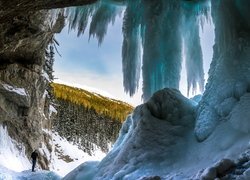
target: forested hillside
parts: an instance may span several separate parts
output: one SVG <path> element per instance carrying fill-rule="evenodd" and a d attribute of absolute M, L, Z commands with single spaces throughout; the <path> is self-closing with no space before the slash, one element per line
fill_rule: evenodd
<path fill-rule="evenodd" d="M 54 94 L 57 99 L 60 99 L 68 101 L 75 104 L 84 106 L 87 109 L 94 109 L 98 114 L 109 117 L 114 120 L 118 120 L 122 122 L 125 120 L 127 115 L 131 112 L 132 112 L 133 108 L 132 106 L 124 102 L 113 99 L 108 98 L 98 94 L 92 93 L 82 89 L 72 87 L 65 85 L 54 83 L 51 84 L 54 90 Z"/>
<path fill-rule="evenodd" d="M 67 140 L 76 144 L 83 150 L 91 155 L 97 148 L 101 149 L 104 153 L 109 151 L 111 145 L 115 142 L 122 124 L 128 114 L 132 111 L 133 107 L 123 102 L 112 99 L 107 98 L 97 94 L 94 94 L 84 90 L 60 84 L 53 83 L 52 86 L 56 101 L 55 104 L 56 104 L 58 113 L 53 123 L 54 130 L 58 132 L 60 136 L 67 138 Z"/>

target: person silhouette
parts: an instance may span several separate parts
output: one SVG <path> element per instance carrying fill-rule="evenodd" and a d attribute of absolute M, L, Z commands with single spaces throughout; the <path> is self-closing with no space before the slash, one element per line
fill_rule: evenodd
<path fill-rule="evenodd" d="M 35 169 L 34 171 L 36 163 L 38 155 L 38 154 L 37 150 L 34 150 L 34 153 L 33 151 L 31 155 L 32 161 L 32 172 L 35 172 Z"/>

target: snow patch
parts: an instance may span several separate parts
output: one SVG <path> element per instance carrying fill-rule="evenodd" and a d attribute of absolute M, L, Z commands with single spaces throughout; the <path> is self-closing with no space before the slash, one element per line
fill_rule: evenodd
<path fill-rule="evenodd" d="M 55 109 L 53 105 L 49 105 L 49 116 L 50 118 L 53 113 L 57 114 L 57 110 Z"/>
<path fill-rule="evenodd" d="M 91 157 L 89 154 L 78 148 L 78 146 L 73 144 L 69 142 L 64 138 L 60 136 L 55 132 L 56 133 L 52 133 L 53 145 L 51 169 L 57 173 L 62 176 L 64 176 L 75 168 L 81 164 L 86 161 L 99 161 L 107 154 L 103 153 L 100 149 L 97 149 Z"/>
<path fill-rule="evenodd" d="M 114 99 L 119 99 L 115 97 L 109 93 L 99 89 L 83 85 L 75 83 L 71 83 L 67 82 L 57 79 L 53 81 L 56 83 L 63 84 L 69 86 L 82 89 L 86 90 L 90 92 L 100 94 L 106 97 L 108 97 Z"/>
<path fill-rule="evenodd" d="M 10 85 L 6 84 L 3 84 L 3 87 L 8 91 L 16 93 L 22 96 L 27 96 L 27 94 L 24 88 L 20 88 L 14 87 Z"/>

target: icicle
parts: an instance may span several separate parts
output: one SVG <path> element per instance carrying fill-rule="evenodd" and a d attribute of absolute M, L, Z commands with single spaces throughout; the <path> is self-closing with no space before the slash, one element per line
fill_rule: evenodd
<path fill-rule="evenodd" d="M 96 37 L 98 39 L 99 45 L 103 42 L 103 39 L 107 32 L 107 29 L 110 22 L 114 23 L 116 15 L 120 14 L 121 10 L 119 7 L 105 3 L 101 3 L 100 7 L 97 10 L 94 14 L 90 25 L 89 36 L 91 36 Z"/>
<path fill-rule="evenodd" d="M 180 27 L 181 14 L 179 6 L 177 1 L 168 1 L 162 0 L 160 1 L 143 1 L 144 10 L 145 32 L 143 48 L 144 48 L 143 55 L 143 96 L 144 100 L 148 100 L 154 92 L 165 87 L 170 87 L 178 89 L 179 85 L 181 66 L 181 35 L 179 27 Z"/>
<path fill-rule="evenodd" d="M 88 23 L 88 20 L 89 18 L 92 14 L 95 9 L 95 6 L 93 5 L 86 5 L 88 6 L 76 7 L 72 7 L 68 8 L 66 12 L 66 16 L 68 17 L 69 26 L 69 30 L 78 30 L 78 34 L 76 35 L 81 36 L 79 35 L 84 34 L 84 32 Z"/>
<path fill-rule="evenodd" d="M 183 34 L 184 42 L 185 58 L 186 62 L 187 78 L 187 94 L 189 97 L 189 93 L 191 88 L 193 89 L 193 93 L 195 93 L 197 89 L 197 83 L 199 86 L 199 88 L 202 93 L 204 89 L 204 78 L 203 61 L 202 52 L 200 43 L 199 30 L 199 25 L 198 21 L 197 16 L 189 12 L 185 13 L 184 23 L 183 30 L 184 28 Z"/>
<path fill-rule="evenodd" d="M 141 54 L 140 33 L 140 5 L 139 1 L 136 1 L 130 0 L 124 15 L 123 30 L 123 37 L 122 56 L 123 78 L 123 83 L 125 92 L 130 94 L 130 96 L 134 95 L 134 94 L 138 88 L 139 81 L 140 77 L 141 59 L 140 54 Z"/>

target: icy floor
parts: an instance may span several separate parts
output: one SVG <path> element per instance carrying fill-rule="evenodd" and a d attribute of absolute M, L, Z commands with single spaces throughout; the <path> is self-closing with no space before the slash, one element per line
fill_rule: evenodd
<path fill-rule="evenodd" d="M 61 177 L 55 173 L 50 171 L 46 171 L 40 170 L 42 171 L 31 172 L 31 170 L 28 170 L 20 172 L 16 172 L 8 169 L 4 167 L 0 166 L 0 180 L 57 180 L 61 179 Z"/>

